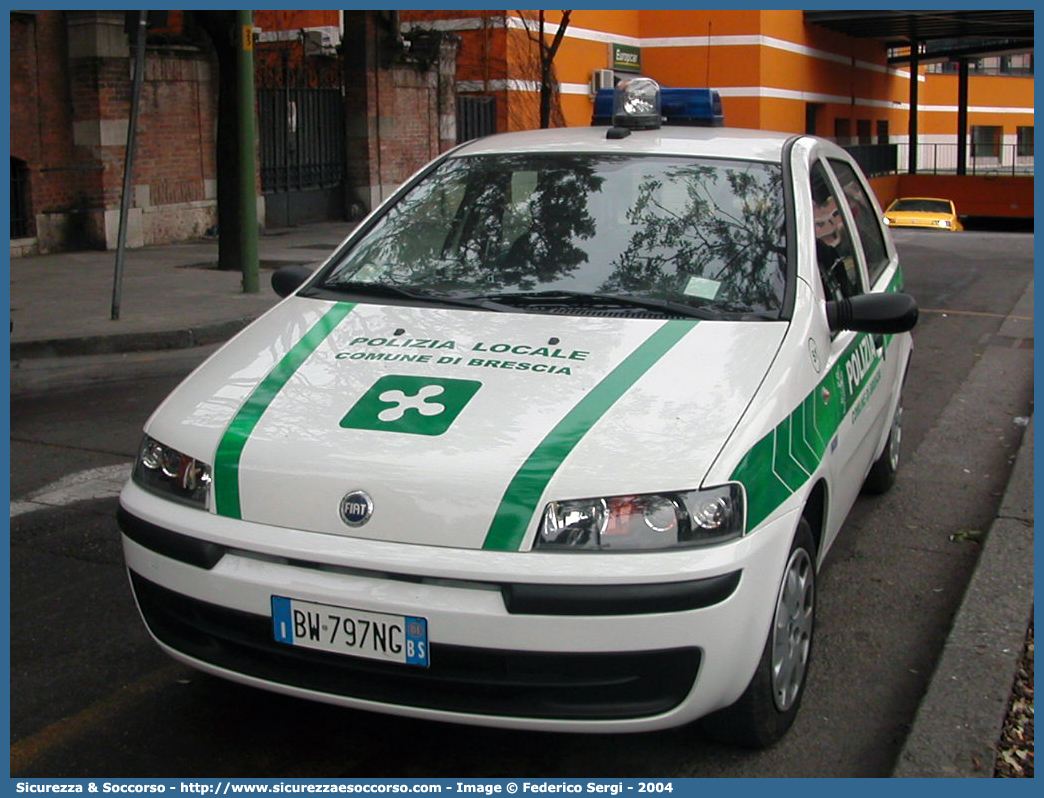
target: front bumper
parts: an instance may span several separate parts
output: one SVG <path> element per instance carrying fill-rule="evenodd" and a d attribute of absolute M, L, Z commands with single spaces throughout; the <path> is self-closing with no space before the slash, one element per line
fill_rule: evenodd
<path fill-rule="evenodd" d="M 775 595 L 796 519 L 788 515 L 729 545 L 700 550 L 605 555 L 455 550 L 320 535 L 225 519 L 158 499 L 130 484 L 121 497 L 120 520 L 125 556 L 138 606 L 151 634 L 169 654 L 202 670 L 275 691 L 358 708 L 460 722 L 566 731 L 631 731 L 680 725 L 733 702 L 749 682 L 766 640 Z M 273 640 L 270 609 L 272 595 L 390 614 L 419 615 L 428 619 L 431 667 L 421 668 L 286 646 Z"/>
<path fill-rule="evenodd" d="M 431 666 L 427 669 L 287 646 L 273 640 L 270 618 L 210 604 L 163 588 L 131 572 L 131 579 L 137 602 L 152 634 L 166 646 L 200 661 L 270 683 L 339 697 L 447 712 L 467 712 L 538 719 L 614 720 L 660 714 L 678 705 L 689 692 L 699 667 L 699 652 L 693 648 L 634 652 L 578 653 L 513 651 L 432 643 L 430 650 Z"/>
<path fill-rule="evenodd" d="M 891 228 L 909 228 L 930 229 L 942 231 L 954 231 L 962 229 L 956 224 L 952 223 L 944 225 L 933 219 L 904 218 L 902 219 L 890 219 L 886 221 L 887 226 Z"/>

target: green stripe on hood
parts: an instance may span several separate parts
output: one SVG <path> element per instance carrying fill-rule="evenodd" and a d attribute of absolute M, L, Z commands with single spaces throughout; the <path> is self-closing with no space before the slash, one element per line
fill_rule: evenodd
<path fill-rule="evenodd" d="M 239 480 L 239 463 L 244 446 L 268 406 L 302 364 L 354 308 L 355 303 L 339 303 L 330 309 L 290 350 L 255 388 L 234 417 L 219 444 L 215 458 L 214 481 L 216 512 L 220 515 L 240 519 L 241 515 Z"/>
<path fill-rule="evenodd" d="M 547 435 L 522 465 L 507 488 L 492 522 L 483 545 L 484 549 L 513 551 L 518 549 L 545 488 L 563 461 L 588 431 L 639 378 L 696 325 L 694 320 L 667 321 L 661 327 L 586 394 Z"/>

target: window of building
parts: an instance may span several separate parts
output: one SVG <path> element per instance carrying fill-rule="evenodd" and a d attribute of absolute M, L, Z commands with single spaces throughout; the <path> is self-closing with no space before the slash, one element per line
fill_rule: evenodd
<path fill-rule="evenodd" d="M 1033 157 L 1034 153 L 1034 128 L 1031 126 L 1021 126 L 1017 128 L 1017 155 L 1020 157 Z"/>
<path fill-rule="evenodd" d="M 1002 129 L 1000 126 L 972 126 L 972 158 L 1000 158 Z"/>
<path fill-rule="evenodd" d="M 819 113 L 823 107 L 823 103 L 806 102 L 805 115 L 805 133 L 815 135 L 819 132 L 817 124 Z"/>
<path fill-rule="evenodd" d="M 1033 75 L 1033 53 L 1024 53 L 1014 55 L 1006 56 L 1002 59 L 1005 67 L 1004 71 L 1010 74 L 1023 75 Z"/>
<path fill-rule="evenodd" d="M 861 145 L 872 143 L 872 122 L 868 119 L 858 119 L 856 123 L 858 143 Z"/>
<path fill-rule="evenodd" d="M 457 100 L 457 142 L 460 143 L 496 133 L 496 98 L 491 96 L 459 96 Z"/>
<path fill-rule="evenodd" d="M 11 197 L 10 214 L 10 238 L 14 239 L 30 237 L 32 233 L 31 212 L 29 197 L 29 173 L 26 162 L 11 156 L 10 163 Z"/>
<path fill-rule="evenodd" d="M 889 144 L 889 124 L 888 120 L 878 120 L 876 124 L 876 138 L 878 144 Z"/>
<path fill-rule="evenodd" d="M 969 70 L 971 74 L 984 75 L 1033 76 L 1033 53 L 1023 53 L 1013 55 L 997 56 L 975 59 L 968 59 Z M 959 61 L 949 61 L 932 62 L 925 65 L 925 72 L 933 74 L 959 74 Z"/>
<path fill-rule="evenodd" d="M 837 143 L 842 144 L 849 144 L 852 136 L 851 125 L 851 120 L 846 118 L 835 118 L 834 123 L 834 138 Z"/>

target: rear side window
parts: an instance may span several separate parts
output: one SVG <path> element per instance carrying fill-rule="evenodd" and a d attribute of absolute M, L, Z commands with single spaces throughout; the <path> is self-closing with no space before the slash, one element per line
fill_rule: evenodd
<path fill-rule="evenodd" d="M 875 283 L 888 265 L 888 256 L 880 221 L 872 203 L 854 170 L 848 163 L 831 159 L 830 164 L 841 186 L 858 234 L 859 243 L 865 256 L 865 260 L 871 285 Z"/>

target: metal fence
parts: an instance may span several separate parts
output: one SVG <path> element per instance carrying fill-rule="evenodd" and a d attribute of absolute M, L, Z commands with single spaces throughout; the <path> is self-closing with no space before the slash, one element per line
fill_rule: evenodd
<path fill-rule="evenodd" d="M 998 144 L 985 146 L 968 143 L 967 148 L 966 175 L 1032 175 L 1034 171 L 1034 158 L 1032 154 L 1020 154 L 1018 144 Z M 903 173 L 907 172 L 909 167 L 909 143 L 898 144 L 852 145 L 844 146 L 868 176 L 874 176 Z M 957 174 L 958 146 L 955 142 L 942 144 L 919 144 L 917 148 L 917 172 L 923 174 Z"/>
<path fill-rule="evenodd" d="M 1034 159 L 1032 154 L 1019 154 L 1019 146 L 1015 144 L 976 145 L 969 142 L 966 146 L 966 175 L 1032 175 L 1034 171 Z M 928 174 L 956 174 L 959 150 L 956 143 L 941 144 L 919 144 L 917 148 L 917 172 Z M 898 144 L 898 163 L 901 170 L 906 172 L 909 162 L 909 144 Z"/>
<path fill-rule="evenodd" d="M 851 145 L 843 147 L 856 161 L 864 173 L 871 177 L 880 175 L 895 174 L 898 169 L 898 156 L 897 145 L 891 144 L 880 144 L 876 145 Z"/>

